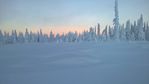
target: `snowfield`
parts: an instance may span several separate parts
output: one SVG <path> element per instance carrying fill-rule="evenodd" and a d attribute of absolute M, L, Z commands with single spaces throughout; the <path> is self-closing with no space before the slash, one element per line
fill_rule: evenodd
<path fill-rule="evenodd" d="M 6 45 L 0 46 L 0 84 L 149 84 L 149 42 L 85 42 L 79 43 L 40 43 L 18 44 Z"/>

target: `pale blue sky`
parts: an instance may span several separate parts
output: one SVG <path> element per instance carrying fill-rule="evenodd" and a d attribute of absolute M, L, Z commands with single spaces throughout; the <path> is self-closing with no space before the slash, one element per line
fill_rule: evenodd
<path fill-rule="evenodd" d="M 46 31 L 48 30 L 50 31 L 51 29 L 57 31 L 57 32 L 61 31 L 70 30 L 78 30 L 87 29 L 91 26 L 93 26 L 100 22 L 101 26 L 102 27 L 103 27 L 107 24 L 112 25 L 112 21 L 114 17 L 114 0 L 0 0 L 0 29 L 8 31 L 12 29 L 16 29 L 19 31 L 24 31 L 26 27 L 30 29 L 31 31 L 33 28 L 34 32 L 40 28 Z M 144 16 L 144 20 L 149 22 L 149 10 L 148 12 L 149 6 L 149 0 L 118 0 L 119 4 L 119 9 L 120 23 L 124 23 L 128 18 L 132 21 L 136 20 L 140 16 L 141 12 Z"/>

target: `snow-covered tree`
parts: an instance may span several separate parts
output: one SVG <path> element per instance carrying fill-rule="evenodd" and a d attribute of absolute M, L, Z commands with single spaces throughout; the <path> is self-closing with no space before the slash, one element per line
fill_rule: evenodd
<path fill-rule="evenodd" d="M 48 35 L 46 34 L 44 34 L 43 37 L 43 39 L 44 37 L 43 42 L 48 42 L 49 40 Z"/>
<path fill-rule="evenodd" d="M 76 42 L 77 38 L 77 34 L 72 32 L 68 32 L 68 34 L 66 36 L 66 41 L 69 42 Z"/>
<path fill-rule="evenodd" d="M 115 17 L 113 21 L 114 27 L 114 38 L 115 40 L 119 40 L 119 19 L 118 6 L 118 0 L 115 0 Z"/>
<path fill-rule="evenodd" d="M 126 40 L 126 34 L 124 24 L 121 26 L 120 33 L 120 40 Z"/>
<path fill-rule="evenodd" d="M 18 36 L 18 40 L 16 40 L 20 43 L 24 43 L 25 41 L 25 39 L 22 32 L 19 32 Z"/>
<path fill-rule="evenodd" d="M 61 36 L 61 40 L 59 41 L 63 42 L 66 42 L 66 38 L 64 32 Z"/>
<path fill-rule="evenodd" d="M 31 43 L 35 42 L 34 39 L 34 35 L 31 30 L 29 36 L 29 40 Z"/>
<path fill-rule="evenodd" d="M 131 33 L 130 40 L 133 41 L 135 40 L 135 35 L 134 30 L 135 32 L 134 28 L 135 29 L 133 24 L 131 24 L 130 35 Z"/>
<path fill-rule="evenodd" d="M 130 34 L 131 28 L 131 24 L 129 19 L 126 23 L 126 29 L 125 27 L 126 31 L 125 29 L 126 33 L 126 40 L 130 40 L 131 36 L 131 32 Z"/>
<path fill-rule="evenodd" d="M 12 30 L 11 37 L 10 37 L 13 43 L 16 43 L 17 41 L 17 34 L 16 30 Z"/>
<path fill-rule="evenodd" d="M 101 39 L 100 30 L 100 24 L 98 22 L 97 27 L 97 32 L 96 39 L 99 40 Z"/>
<path fill-rule="evenodd" d="M 113 28 L 109 26 L 108 35 L 109 33 L 109 39 L 113 40 L 114 38 L 114 29 Z"/>
<path fill-rule="evenodd" d="M 145 30 L 146 28 L 145 33 L 145 38 L 148 42 L 149 40 L 149 26 L 147 22 L 146 26 Z"/>
<path fill-rule="evenodd" d="M 28 43 L 30 39 L 29 40 L 30 36 L 29 33 L 27 28 L 26 27 L 25 36 L 25 42 L 27 42 Z"/>
<path fill-rule="evenodd" d="M 89 41 L 89 32 L 84 30 L 84 31 L 81 36 L 82 41 Z"/>
<path fill-rule="evenodd" d="M 145 40 L 145 32 L 143 30 L 143 15 L 141 13 L 140 20 L 139 18 L 137 26 L 139 31 L 138 34 L 138 40 Z"/>
<path fill-rule="evenodd" d="M 131 34 L 131 38 L 129 38 L 133 41 L 135 41 L 135 35 L 133 31 Z"/>
<path fill-rule="evenodd" d="M 75 42 L 79 42 L 79 40 L 80 40 L 78 36 L 78 32 L 76 30 L 74 34 Z"/>
<path fill-rule="evenodd" d="M 102 40 L 105 40 L 103 41 L 108 40 L 108 37 L 107 28 L 108 30 L 107 26 L 106 26 L 102 33 Z"/>
<path fill-rule="evenodd" d="M 98 22 L 97 29 L 97 36 L 100 36 L 100 24 Z"/>
<path fill-rule="evenodd" d="M 55 40 L 58 44 L 60 41 L 60 37 L 59 33 L 57 33 L 55 39 Z"/>
<path fill-rule="evenodd" d="M 39 42 L 44 42 L 44 39 L 43 34 L 41 29 L 40 28 L 39 37 Z"/>
<path fill-rule="evenodd" d="M 52 42 L 54 41 L 54 35 L 52 31 L 50 32 L 49 41 Z"/>
<path fill-rule="evenodd" d="M 138 40 L 138 31 L 139 31 L 137 27 L 136 21 L 134 21 L 133 28 L 130 29 L 133 29 L 134 36 L 134 40 Z"/>
<path fill-rule="evenodd" d="M 146 25 L 144 21 L 143 30 L 145 34 L 146 29 Z"/>
<path fill-rule="evenodd" d="M 9 32 L 4 32 L 4 43 L 7 44 L 12 44 L 13 43 L 11 38 L 9 34 Z"/>
<path fill-rule="evenodd" d="M 0 44 L 3 43 L 4 39 L 4 37 L 2 31 L 0 29 Z"/>
<path fill-rule="evenodd" d="M 89 35 L 88 40 L 91 41 L 95 41 L 96 39 L 96 33 L 95 28 L 92 28 L 91 26 L 89 33 Z"/>
<path fill-rule="evenodd" d="M 35 33 L 33 33 L 33 41 L 35 42 L 39 42 L 39 32 Z"/>

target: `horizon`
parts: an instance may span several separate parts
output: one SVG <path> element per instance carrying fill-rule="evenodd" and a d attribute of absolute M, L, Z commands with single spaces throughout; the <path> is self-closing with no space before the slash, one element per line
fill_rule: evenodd
<path fill-rule="evenodd" d="M 37 1 L 33 0 L 24 0 L 26 1 L 20 0 L 13 0 L 15 1 L 7 0 L 1 0 L 0 3 L 0 10 L 2 14 L 0 16 L 0 29 L 7 32 L 11 32 L 11 30 L 17 30 L 17 32 L 23 32 L 24 34 L 26 27 L 30 31 L 36 32 L 42 29 L 43 33 L 49 34 L 51 30 L 55 33 L 54 34 L 58 33 L 63 34 L 61 33 L 66 33 L 70 31 L 74 32 L 76 31 L 80 33 L 84 31 L 84 30 L 88 30 L 91 27 L 96 27 L 99 22 L 101 26 L 101 30 L 105 28 L 106 24 L 107 25 L 113 26 L 114 10 L 114 2 L 115 0 L 108 1 L 102 0 L 86 1 L 82 0 L 81 1 L 75 0 L 77 1 L 59 0 L 48 0 L 44 1 L 40 0 Z M 127 0 L 123 1 L 124 0 L 118 0 L 119 8 L 119 12 L 120 24 L 125 24 L 128 19 L 132 22 L 140 17 L 141 14 L 143 14 L 144 19 L 145 23 L 149 21 L 149 14 L 148 10 L 149 6 L 148 7 L 149 1 L 147 0 L 130 0 L 132 1 Z"/>

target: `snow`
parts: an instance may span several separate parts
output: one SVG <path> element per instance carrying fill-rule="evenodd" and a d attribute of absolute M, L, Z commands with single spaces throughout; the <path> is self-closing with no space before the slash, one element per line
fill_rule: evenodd
<path fill-rule="evenodd" d="M 0 84 L 149 84 L 149 43 L 147 42 L 85 42 L 79 43 L 58 43 L 60 44 L 54 43 L 36 43 L 16 44 L 0 46 Z"/>

